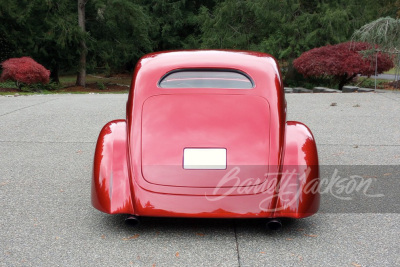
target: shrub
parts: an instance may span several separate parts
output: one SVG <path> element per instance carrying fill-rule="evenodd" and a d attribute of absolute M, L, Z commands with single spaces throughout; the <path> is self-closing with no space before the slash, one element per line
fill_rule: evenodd
<path fill-rule="evenodd" d="M 349 84 L 359 87 L 370 88 L 375 88 L 375 80 L 370 78 L 364 77 L 359 77 L 355 79 Z M 377 85 L 377 89 L 384 89 L 386 84 L 388 83 L 388 80 L 382 80 L 378 79 L 376 82 Z"/>
<path fill-rule="evenodd" d="M 99 90 L 102 90 L 106 89 L 106 85 L 105 87 L 104 83 L 98 81 L 97 83 L 96 81 L 97 86 Z"/>
<path fill-rule="evenodd" d="M 35 84 L 35 88 L 34 89 L 41 91 L 53 91 L 57 90 L 61 88 L 61 85 L 59 83 L 53 82 L 52 82 L 45 84 L 41 83 Z"/>
<path fill-rule="evenodd" d="M 307 77 L 332 77 L 338 81 L 340 90 L 347 83 L 359 74 L 369 76 L 375 74 L 375 56 L 372 58 L 363 58 L 360 52 L 371 48 L 370 44 L 359 42 L 347 42 L 335 45 L 330 45 L 310 50 L 304 53 L 298 58 L 294 60 L 293 64 L 297 71 Z M 377 72 L 381 73 L 390 69 L 393 67 L 393 63 L 392 58 L 387 55 L 378 52 L 377 68 Z"/>
<path fill-rule="evenodd" d="M 3 70 L 0 79 L 1 81 L 11 80 L 15 82 L 20 89 L 25 85 L 31 87 L 30 85 L 39 83 L 44 84 L 48 84 L 50 76 L 50 71 L 45 68 L 40 64 L 35 61 L 29 57 L 22 57 L 20 58 L 11 58 L 1 63 Z"/>

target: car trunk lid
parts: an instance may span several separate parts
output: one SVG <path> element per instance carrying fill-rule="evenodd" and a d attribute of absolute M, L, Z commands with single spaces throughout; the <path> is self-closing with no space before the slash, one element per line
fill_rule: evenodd
<path fill-rule="evenodd" d="M 142 114 L 142 173 L 145 180 L 150 183 L 168 186 L 191 187 L 217 187 L 252 186 L 264 182 L 268 175 L 270 111 L 268 102 L 262 97 L 250 95 L 192 94 L 172 94 L 170 95 L 159 95 L 148 98 L 143 105 Z M 233 168 L 239 168 L 239 172 L 235 171 L 234 176 L 230 177 Z"/>

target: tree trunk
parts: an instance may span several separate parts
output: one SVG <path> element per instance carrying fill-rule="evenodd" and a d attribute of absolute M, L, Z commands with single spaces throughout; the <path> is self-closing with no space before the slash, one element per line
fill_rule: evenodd
<path fill-rule="evenodd" d="M 87 48 L 84 34 L 86 33 L 85 26 L 85 8 L 86 2 L 89 0 L 78 0 L 78 23 L 83 35 L 81 40 L 80 43 L 80 55 L 79 68 L 77 74 L 77 76 L 76 85 L 85 87 L 86 69 L 86 60 Z"/>
<path fill-rule="evenodd" d="M 56 83 L 58 84 L 60 83 L 59 78 L 59 65 L 60 64 L 56 63 L 52 66 L 50 76 L 51 81 Z"/>
<path fill-rule="evenodd" d="M 358 75 L 357 74 L 351 75 L 353 76 L 348 77 L 346 73 L 345 75 L 342 76 L 339 82 L 339 90 L 342 90 L 343 86 L 350 82 L 354 78 Z"/>
<path fill-rule="evenodd" d="M 286 72 L 284 76 L 284 80 L 287 81 L 291 81 L 296 79 L 296 71 L 293 65 L 293 59 L 290 59 L 288 64 L 287 62 Z"/>

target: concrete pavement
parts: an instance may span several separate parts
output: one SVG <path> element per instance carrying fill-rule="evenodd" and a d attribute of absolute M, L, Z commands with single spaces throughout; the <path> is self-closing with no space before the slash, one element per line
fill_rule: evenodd
<path fill-rule="evenodd" d="M 396 79 L 396 75 L 392 74 L 378 74 L 376 77 L 377 79 L 390 80 L 394 81 Z M 373 76 L 369 77 L 374 79 L 375 77 L 375 75 L 371 75 Z"/>
<path fill-rule="evenodd" d="M 322 212 L 303 220 L 285 220 L 283 230 L 276 232 L 267 232 L 261 220 L 209 220 L 145 218 L 139 228 L 127 228 L 123 223 L 124 216 L 109 216 L 92 208 L 90 202 L 90 187 L 92 162 L 95 145 L 101 127 L 108 121 L 125 117 L 125 106 L 127 95 L 60 95 L 0 97 L 0 266 L 274 266 L 400 266 L 399 250 L 400 218 L 397 200 L 387 199 L 388 205 L 393 206 L 395 212 L 374 213 L 357 210 L 352 213 Z M 310 127 L 317 141 L 321 165 L 361 165 L 378 166 L 386 176 L 385 166 L 400 166 L 400 94 L 390 93 L 350 93 L 346 94 L 291 94 L 286 96 L 288 104 L 288 120 L 298 120 Z M 399 176 L 392 180 L 394 188 L 398 190 Z"/>

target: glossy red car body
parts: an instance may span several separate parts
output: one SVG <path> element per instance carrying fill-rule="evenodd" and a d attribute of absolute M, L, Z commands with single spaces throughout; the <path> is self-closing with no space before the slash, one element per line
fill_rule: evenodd
<path fill-rule="evenodd" d="M 309 129 L 300 122 L 286 121 L 286 102 L 278 66 L 274 58 L 264 53 L 244 51 L 199 51 L 156 52 L 145 56 L 136 65 L 128 100 L 126 120 L 111 121 L 104 126 L 98 138 L 94 160 L 92 187 L 92 205 L 100 211 L 111 214 L 129 214 L 137 216 L 244 218 L 276 218 L 280 217 L 303 218 L 316 213 L 319 207 L 319 167 L 315 141 Z M 166 75 L 184 70 L 240 72 L 252 81 L 252 89 L 212 88 L 162 88 L 159 83 Z M 226 169 L 188 169 L 184 167 L 184 149 L 202 150 L 212 148 L 226 153 Z"/>

